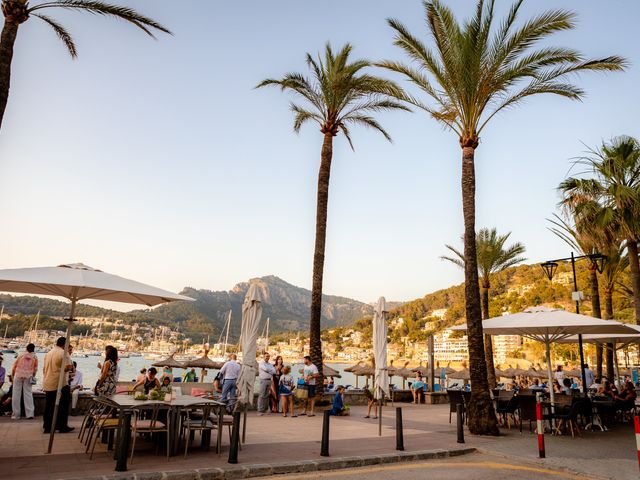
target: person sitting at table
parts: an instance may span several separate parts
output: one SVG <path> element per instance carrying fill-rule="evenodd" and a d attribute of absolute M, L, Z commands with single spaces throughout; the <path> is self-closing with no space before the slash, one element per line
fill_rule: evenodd
<path fill-rule="evenodd" d="M 603 384 L 597 392 L 597 395 L 605 396 L 613 399 L 614 394 L 611 383 L 607 380 L 604 380 Z"/>
<path fill-rule="evenodd" d="M 628 410 L 634 407 L 637 396 L 634 385 L 631 381 L 627 381 L 625 385 L 623 390 L 618 394 L 613 394 L 614 404 L 616 410 Z"/>
<path fill-rule="evenodd" d="M 594 382 L 588 387 L 589 389 L 597 392 L 601 387 L 602 385 L 602 379 L 598 377 L 599 378 L 595 378 Z"/>
<path fill-rule="evenodd" d="M 562 382 L 562 386 L 561 393 L 568 395 L 572 394 L 571 393 L 572 380 L 569 378 L 564 377 Z"/>
<path fill-rule="evenodd" d="M 142 386 L 144 390 L 145 394 L 148 394 L 150 390 L 159 389 L 161 385 L 159 381 L 156 377 L 157 371 L 155 367 L 150 367 L 147 372 L 147 375 L 142 381 L 138 381 L 134 387 L 134 390 L 140 386 Z"/>
<path fill-rule="evenodd" d="M 334 396 L 332 408 L 329 415 L 340 416 L 344 416 L 348 415 L 348 411 L 344 405 L 344 394 L 345 390 L 344 386 L 341 385 L 337 387 L 337 390 Z"/>
<path fill-rule="evenodd" d="M 146 368 L 142 368 L 137 376 L 135 381 L 136 383 L 140 382 L 144 383 L 144 382 L 146 378 L 147 370 Z"/>
<path fill-rule="evenodd" d="M 169 393 L 171 390 L 171 380 L 169 377 L 165 376 L 164 378 L 163 376 L 162 382 L 160 387 L 160 391 L 165 393 Z"/>
<path fill-rule="evenodd" d="M 411 391 L 413 398 L 413 403 L 417 404 L 422 402 L 422 399 L 424 395 L 424 391 L 425 383 L 423 382 L 421 374 L 418 372 L 416 375 L 416 379 L 411 385 Z"/>

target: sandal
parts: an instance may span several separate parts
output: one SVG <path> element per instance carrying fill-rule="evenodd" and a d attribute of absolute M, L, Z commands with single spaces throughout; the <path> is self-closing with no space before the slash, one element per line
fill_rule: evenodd
<path fill-rule="evenodd" d="M 307 414 L 308 413 L 304 412 L 299 415 L 301 416 L 306 416 Z"/>
<path fill-rule="evenodd" d="M 291 418 L 296 418 L 299 416 L 297 415 L 291 415 Z"/>
<path fill-rule="evenodd" d="M 378 416 L 374 416 L 373 419 L 378 419 Z"/>
<path fill-rule="evenodd" d="M 314 417 L 317 415 L 313 414 L 309 414 L 306 416 L 310 417 Z"/>
<path fill-rule="evenodd" d="M 366 419 L 367 418 L 371 418 L 369 417 L 371 416 L 367 415 L 363 417 Z"/>

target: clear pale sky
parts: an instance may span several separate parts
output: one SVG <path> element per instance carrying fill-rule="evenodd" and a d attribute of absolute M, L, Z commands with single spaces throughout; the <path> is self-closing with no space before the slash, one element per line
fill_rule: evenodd
<path fill-rule="evenodd" d="M 0 134 L 0 216 L 2 223 L 0 269 L 79 262 L 179 292 L 184 285 L 221 291 L 251 277 L 274 274 L 294 284 L 310 288 L 315 215 L 315 185 L 322 137 L 311 124 L 296 136 L 292 131 L 289 98 L 276 90 L 253 90 L 260 80 L 293 71 L 305 72 L 304 53 L 320 51 L 328 39 L 337 47 L 353 42 L 355 56 L 375 60 L 404 58 L 392 44 L 392 32 L 384 19 L 395 16 L 424 38 L 426 33 L 421 2 L 356 0 L 323 2 L 279 1 L 146 1 L 125 2 L 169 27 L 176 36 L 160 35 L 156 42 L 124 23 L 65 11 L 51 13 L 72 31 L 79 47 L 79 60 L 72 61 L 52 31 L 36 18 L 21 26 L 16 48 L 9 105 Z M 424 114 L 389 113 L 378 117 L 394 138 L 394 145 L 368 130 L 354 129 L 355 154 L 340 136 L 336 138 L 331 184 L 324 292 L 371 301 L 384 294 L 389 300 L 408 300 L 462 281 L 462 272 L 438 259 L 446 242 L 458 245 L 463 226 L 460 187 L 460 151 L 456 137 Z M 526 244 L 529 260 L 535 262 L 568 254 L 568 248 L 545 228 L 558 200 L 555 188 L 569 170 L 570 158 L 612 136 L 622 134 L 638 135 L 640 53 L 637 37 L 640 3 L 630 0 L 528 0 L 524 14 L 538 13 L 549 7 L 573 8 L 580 13 L 578 29 L 555 36 L 555 44 L 578 48 L 591 58 L 620 53 L 633 63 L 626 74 L 586 75 L 577 80 L 589 93 L 582 104 L 546 95 L 497 117 L 483 135 L 476 155 L 478 227 L 494 226 Z M 446 2 L 465 17 L 474 11 L 470 0 L 451 0 Z M 512 2 L 500 0 L 499 17 Z"/>

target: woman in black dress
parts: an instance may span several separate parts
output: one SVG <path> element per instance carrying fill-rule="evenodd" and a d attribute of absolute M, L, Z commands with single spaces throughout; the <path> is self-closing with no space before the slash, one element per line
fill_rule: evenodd
<path fill-rule="evenodd" d="M 272 377 L 272 383 L 270 391 L 270 405 L 272 413 L 278 413 L 280 406 L 280 395 L 279 391 L 280 377 L 282 376 L 283 372 L 284 365 L 282 356 L 277 356 L 275 360 L 274 369 L 275 367 L 275 373 Z"/>

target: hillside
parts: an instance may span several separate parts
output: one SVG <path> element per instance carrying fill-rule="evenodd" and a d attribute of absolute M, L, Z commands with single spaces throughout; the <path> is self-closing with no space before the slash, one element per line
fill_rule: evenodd
<path fill-rule="evenodd" d="M 554 277 L 554 281 L 550 283 L 539 264 L 516 266 L 494 275 L 490 296 L 490 316 L 498 316 L 505 312 L 514 313 L 519 312 L 528 307 L 542 305 L 560 307 L 573 311 L 575 304 L 570 300 L 573 287 L 570 264 L 561 264 Z M 390 319 L 403 318 L 405 322 L 399 327 L 403 330 L 398 336 L 408 335 L 417 340 L 426 333 L 424 324 L 429 323 L 428 330 L 437 331 L 461 322 L 465 318 L 464 303 L 464 284 L 460 284 L 428 294 L 423 297 L 407 303 L 390 312 Z M 586 262 L 577 262 L 578 288 L 583 291 L 585 298 L 581 305 L 581 313 L 591 314 L 591 294 Z M 632 311 L 629 296 L 618 291 L 614 295 L 614 317 L 619 320 L 632 320 Z M 604 309 L 604 291 L 600 287 L 601 302 Z"/>
<path fill-rule="evenodd" d="M 124 313 L 92 306 L 78 305 L 77 316 L 119 318 L 143 324 L 153 323 L 178 327 L 180 331 L 197 342 L 209 335 L 214 339 L 223 328 L 228 311 L 232 310 L 232 323 L 229 336 L 235 340 L 239 336 L 242 304 L 250 282 L 237 283 L 230 291 L 199 290 L 187 287 L 181 293 L 197 300 L 194 302 L 181 302 L 164 305 L 154 309 L 140 310 Z M 267 276 L 249 281 L 257 282 L 263 297 L 263 318 L 270 317 L 270 332 L 275 332 L 295 330 L 308 330 L 309 325 L 310 291 L 290 284 L 275 276 Z M 322 323 L 324 327 L 352 324 L 355 320 L 371 313 L 372 307 L 364 303 L 344 297 L 323 295 Z M 39 311 L 41 315 L 63 317 L 68 315 L 68 304 L 60 301 L 30 296 L 0 295 L 0 303 L 5 305 L 5 313 L 21 313 L 32 315 Z"/>

